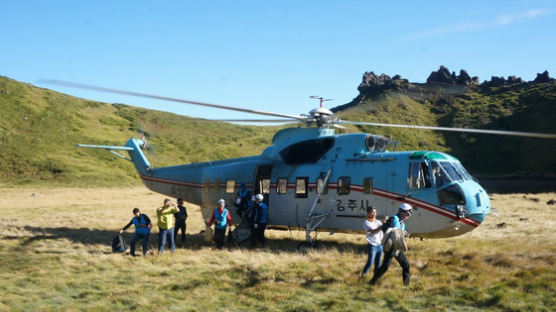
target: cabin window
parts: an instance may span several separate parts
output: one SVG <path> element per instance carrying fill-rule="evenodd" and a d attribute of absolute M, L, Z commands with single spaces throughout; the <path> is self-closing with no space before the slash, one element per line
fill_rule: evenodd
<path fill-rule="evenodd" d="M 296 178 L 296 197 L 299 198 L 306 198 L 308 195 L 308 178 L 306 177 L 299 177 L 301 178 Z"/>
<path fill-rule="evenodd" d="M 364 178 L 363 192 L 366 194 L 372 194 L 373 192 L 374 179 L 370 177 L 366 177 L 368 178 Z"/>
<path fill-rule="evenodd" d="M 345 177 L 340 177 L 338 180 L 338 184 L 337 191 L 338 195 L 348 195 L 350 192 L 350 177 L 344 176 Z"/>
<path fill-rule="evenodd" d="M 317 193 L 319 193 L 321 189 L 324 182 L 324 178 L 318 178 L 317 181 Z M 320 194 L 327 194 L 328 192 L 328 184 L 327 182 L 324 186 L 324 188 Z"/>
<path fill-rule="evenodd" d="M 277 194 L 286 194 L 287 192 L 287 179 L 285 178 L 279 178 L 277 184 L 277 188 L 276 190 Z"/>
<path fill-rule="evenodd" d="M 221 187 L 221 183 L 220 179 L 215 179 L 214 186 L 216 192 L 220 192 Z"/>
<path fill-rule="evenodd" d="M 270 179 L 263 179 L 261 180 L 260 181 L 260 186 L 261 194 L 269 194 L 270 192 Z"/>
<path fill-rule="evenodd" d="M 233 180 L 227 180 L 226 183 L 226 193 L 234 193 L 235 189 L 235 181 Z"/>
<path fill-rule="evenodd" d="M 210 187 L 210 181 L 205 181 L 204 186 L 204 191 L 207 192 L 209 191 Z"/>

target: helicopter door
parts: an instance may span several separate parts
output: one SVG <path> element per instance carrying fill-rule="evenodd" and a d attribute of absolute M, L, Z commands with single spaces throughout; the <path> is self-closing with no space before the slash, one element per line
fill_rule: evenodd
<path fill-rule="evenodd" d="M 269 200 L 270 186 L 270 182 L 272 167 L 272 165 L 259 165 L 256 171 L 254 188 L 255 194 L 262 194 L 264 197 L 264 201 L 268 206 Z"/>

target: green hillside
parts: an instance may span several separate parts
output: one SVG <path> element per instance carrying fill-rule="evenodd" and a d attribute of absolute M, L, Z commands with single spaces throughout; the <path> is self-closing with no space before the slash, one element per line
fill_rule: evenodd
<path fill-rule="evenodd" d="M 535 132 L 556 133 L 556 82 L 550 83 L 525 83 L 499 87 L 486 87 L 444 86 L 425 84 L 407 84 L 404 89 L 395 91 L 389 90 L 374 93 L 360 103 L 349 104 L 338 112 L 342 119 L 417 125 L 436 125 L 441 126 Z M 475 175 L 487 175 L 554 176 L 556 172 L 556 140 L 477 134 L 466 134 L 425 130 L 372 127 L 359 127 L 360 131 L 383 134 L 401 142 L 399 149 L 407 150 L 416 149 L 437 150 L 449 153 L 457 157 Z"/>
<path fill-rule="evenodd" d="M 128 185 L 140 183 L 132 164 L 102 150 L 75 148 L 75 143 L 122 145 L 131 137 L 147 137 L 150 146 L 146 155 L 153 166 L 162 166 L 260 154 L 264 148 L 269 145 L 276 129 L 272 127 L 241 126 L 195 119 L 164 112 L 143 109 L 126 105 L 95 102 L 77 98 L 16 81 L 0 76 L 0 181 L 1 185 L 45 184 L 89 186 Z"/>
<path fill-rule="evenodd" d="M 265 147 L 271 144 L 271 140 L 278 127 L 241 126 L 197 119 L 124 105 L 95 102 L 77 98 L 16 81 L 0 76 L 0 181 L 1 185 L 46 184 L 88 186 L 132 185 L 140 182 L 131 163 L 118 158 L 103 150 L 75 148 L 75 143 L 121 145 L 131 137 L 147 137 L 150 146 L 146 156 L 154 167 L 260 154 Z M 421 125 L 432 125 L 556 133 L 556 83 L 525 83 L 501 87 L 484 87 L 444 86 L 407 83 L 400 91 L 384 90 L 368 95 L 366 99 L 339 109 L 339 116 L 343 119 Z M 397 150 L 437 150 L 453 154 L 475 175 L 493 175 L 556 176 L 556 140 L 437 132 L 433 131 L 370 127 L 358 127 L 347 131 L 362 131 L 386 135 L 400 142 Z"/>

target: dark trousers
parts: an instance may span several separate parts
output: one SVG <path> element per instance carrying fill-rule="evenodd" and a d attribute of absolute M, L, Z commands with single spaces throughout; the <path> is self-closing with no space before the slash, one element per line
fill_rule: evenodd
<path fill-rule="evenodd" d="M 215 228 L 214 233 L 214 241 L 216 245 L 217 248 L 220 249 L 223 247 L 225 239 L 226 228 L 221 229 L 217 228 Z"/>
<path fill-rule="evenodd" d="M 264 247 L 265 247 L 266 240 L 264 234 L 267 224 L 265 223 L 257 223 L 257 228 L 253 227 L 252 229 L 251 236 L 251 247 L 255 247 L 258 240 L 263 248 Z"/>
<path fill-rule="evenodd" d="M 385 273 L 389 268 L 392 263 L 392 258 L 396 258 L 397 262 L 398 262 L 402 269 L 402 276 L 404 285 L 409 285 L 410 281 L 410 264 L 403 251 L 399 250 L 396 256 L 396 252 L 392 249 L 390 251 L 386 252 L 382 264 L 378 270 L 374 275 L 370 282 L 371 284 L 375 284 Z"/>
<path fill-rule="evenodd" d="M 174 241 L 177 242 L 177 236 L 179 231 L 181 230 L 181 240 L 182 246 L 185 242 L 186 236 L 186 224 L 185 219 L 176 219 L 175 223 L 174 236 Z"/>
<path fill-rule="evenodd" d="M 146 255 L 147 251 L 147 246 L 149 235 L 150 234 L 141 234 L 135 233 L 135 234 L 130 244 L 130 254 L 133 256 L 135 256 L 135 247 L 138 240 L 142 240 L 143 255 Z"/>

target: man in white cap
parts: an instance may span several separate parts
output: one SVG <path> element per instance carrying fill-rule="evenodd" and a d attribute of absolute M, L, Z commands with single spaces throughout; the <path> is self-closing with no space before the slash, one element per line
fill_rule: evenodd
<path fill-rule="evenodd" d="M 232 220 L 229 211 L 225 207 L 225 203 L 224 199 L 220 199 L 216 202 L 219 206 L 214 211 L 211 216 L 211 218 L 206 220 L 207 224 L 210 227 L 214 222 L 215 226 L 214 239 L 217 249 L 221 249 L 223 246 L 225 238 L 226 226 L 231 227 L 232 225 Z"/>
<path fill-rule="evenodd" d="M 266 240 L 264 234 L 267 224 L 268 213 L 268 209 L 267 205 L 263 201 L 265 197 L 261 194 L 257 194 L 255 197 L 255 203 L 253 215 L 253 225 L 251 237 L 251 247 L 255 248 L 258 240 L 263 248 L 265 247 Z"/>
<path fill-rule="evenodd" d="M 392 262 L 392 258 L 395 258 L 402 268 L 402 276 L 404 285 L 408 286 L 410 283 L 410 264 L 403 251 L 404 250 L 396 250 L 393 248 L 386 252 L 382 264 L 374 275 L 370 281 L 370 284 L 373 285 L 377 283 L 379 279 L 383 276 L 390 266 Z M 406 227 L 405 221 L 411 216 L 412 210 L 412 206 L 406 203 L 402 203 L 399 207 L 398 213 L 390 218 L 387 222 L 389 228 L 398 228 L 404 231 Z"/>

